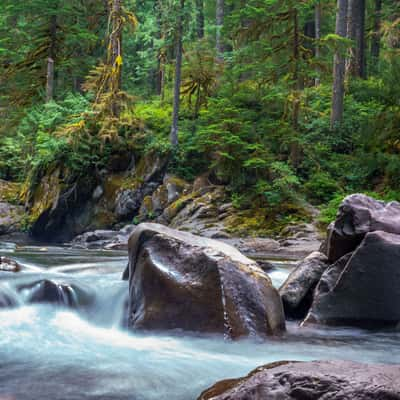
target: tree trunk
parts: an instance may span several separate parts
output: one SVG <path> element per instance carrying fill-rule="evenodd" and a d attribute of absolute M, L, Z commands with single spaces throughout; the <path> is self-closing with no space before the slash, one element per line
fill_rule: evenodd
<path fill-rule="evenodd" d="M 297 9 L 292 9 L 293 31 L 293 73 L 292 77 L 293 81 L 293 85 L 292 116 L 292 124 L 294 132 L 298 135 L 300 110 L 300 93 L 304 86 L 304 83 L 299 73 L 300 55 L 300 42 L 299 21 Z M 300 149 L 298 141 L 296 137 L 290 146 L 290 160 L 293 167 L 296 168 L 300 165 Z"/>
<path fill-rule="evenodd" d="M 50 20 L 50 43 L 47 62 L 46 90 L 46 102 L 49 102 L 54 99 L 54 91 L 55 73 L 55 69 L 54 67 L 56 54 L 57 36 L 57 16 L 53 15 Z"/>
<path fill-rule="evenodd" d="M 365 57 L 365 10 L 366 12 L 365 0 L 348 0 L 348 21 L 347 36 L 354 41 L 354 45 L 350 50 L 350 55 L 347 68 L 349 73 L 353 76 L 357 77 L 366 78 Z"/>
<path fill-rule="evenodd" d="M 315 49 L 315 56 L 317 63 L 315 83 L 315 87 L 320 85 L 320 79 L 321 73 L 320 68 L 318 65 L 319 61 L 320 63 L 321 53 L 320 46 L 319 42 L 321 38 L 321 26 L 322 10 L 321 3 L 322 2 L 318 1 L 315 6 L 315 38 L 316 42 Z"/>
<path fill-rule="evenodd" d="M 222 62 L 224 59 L 224 50 L 225 52 L 222 34 L 222 30 L 224 25 L 224 0 L 217 0 L 216 3 L 216 43 L 217 61 Z"/>
<path fill-rule="evenodd" d="M 345 63 L 345 59 L 342 49 L 337 49 L 334 56 L 333 75 L 333 94 L 332 99 L 331 122 L 331 129 L 342 122 L 343 115 L 344 93 Z M 335 33 L 342 37 L 346 37 L 347 19 L 348 0 L 337 0 L 336 28 Z"/>
<path fill-rule="evenodd" d="M 196 0 L 196 23 L 197 37 L 201 40 L 204 36 L 205 17 L 204 16 L 204 0 Z"/>
<path fill-rule="evenodd" d="M 180 0 L 180 5 L 179 14 L 177 19 L 176 42 L 175 46 L 176 50 L 175 80 L 174 89 L 173 113 L 172 120 L 172 124 L 171 128 L 170 137 L 171 144 L 173 148 L 177 148 L 179 143 L 178 138 L 178 123 L 179 119 L 180 99 L 181 75 L 182 66 L 183 40 L 183 14 L 184 10 L 185 0 Z"/>
<path fill-rule="evenodd" d="M 375 74 L 378 70 L 379 59 L 380 55 L 381 27 L 382 0 L 375 0 L 374 22 L 373 33 L 371 39 L 371 69 Z"/>
<path fill-rule="evenodd" d="M 110 39 L 109 62 L 112 67 L 112 75 L 110 82 L 110 91 L 117 95 L 121 91 L 122 83 L 122 22 L 121 18 L 122 10 L 122 0 L 113 0 L 112 3 L 110 21 L 111 30 Z M 118 118 L 120 114 L 120 108 L 117 101 L 114 101 L 111 107 L 111 115 Z"/>

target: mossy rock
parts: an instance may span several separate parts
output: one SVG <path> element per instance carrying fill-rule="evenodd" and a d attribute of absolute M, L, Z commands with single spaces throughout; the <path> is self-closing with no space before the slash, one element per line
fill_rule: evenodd
<path fill-rule="evenodd" d="M 21 193 L 22 185 L 19 183 L 0 180 L 0 202 L 5 202 L 16 205 L 21 204 Z"/>
<path fill-rule="evenodd" d="M 196 195 L 195 193 L 191 193 L 181 197 L 177 200 L 168 206 L 164 211 L 163 215 L 167 221 L 171 221 L 177 216 L 179 212 L 195 199 Z"/>
<path fill-rule="evenodd" d="M 227 217 L 224 221 L 225 226 L 228 233 L 241 237 L 255 236 L 264 237 L 274 237 L 279 236 L 281 231 L 289 224 L 294 223 L 299 223 L 310 222 L 311 216 L 303 209 L 296 205 L 286 204 L 285 209 L 280 212 L 266 208 L 257 208 L 239 211 Z"/>
<path fill-rule="evenodd" d="M 154 216 L 154 213 L 152 196 L 146 196 L 143 200 L 141 207 L 139 211 L 139 216 L 141 220 L 145 220 Z"/>
<path fill-rule="evenodd" d="M 56 206 L 62 191 L 62 185 L 60 181 L 60 168 L 57 168 L 45 175 L 41 180 L 39 184 L 34 190 L 32 198 L 33 198 L 32 206 L 30 210 L 29 217 L 29 222 L 32 223 L 38 220 L 38 219 L 44 212 L 53 208 Z"/>

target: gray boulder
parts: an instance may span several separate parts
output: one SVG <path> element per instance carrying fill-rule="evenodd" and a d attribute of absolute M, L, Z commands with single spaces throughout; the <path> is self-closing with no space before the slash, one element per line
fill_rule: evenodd
<path fill-rule="evenodd" d="M 284 362 L 286 361 L 271 364 L 258 368 L 244 378 L 234 379 L 219 382 L 201 394 L 198 400 L 322 400 L 400 400 L 400 365 L 373 365 L 344 361 Z"/>
<path fill-rule="evenodd" d="M 400 257 L 400 235 L 379 231 L 367 233 L 361 244 L 351 256 L 347 255 L 332 266 L 324 274 L 316 289 L 312 305 L 304 323 L 319 323 L 337 325 L 348 325 L 366 327 L 396 326 L 400 320 L 400 266 L 398 261 Z"/>
<path fill-rule="evenodd" d="M 10 204 L 6 202 L 0 202 L 0 235 L 3 235 L 15 232 L 19 230 L 24 216 L 24 207 Z"/>
<path fill-rule="evenodd" d="M 280 296 L 268 277 L 257 264 L 244 256 L 234 248 L 224 243 L 175 230 L 156 224 L 140 224 L 129 240 L 129 282 L 130 291 L 128 324 L 131 328 L 138 329 L 172 330 L 176 329 L 197 332 L 220 333 L 230 338 L 237 338 L 243 336 L 263 336 L 282 333 L 285 329 L 285 321 Z"/>
<path fill-rule="evenodd" d="M 115 213 L 118 218 L 122 219 L 127 218 L 132 218 L 139 210 L 144 196 L 142 189 L 132 190 L 127 189 L 120 191 L 116 198 Z"/>
<path fill-rule="evenodd" d="M 378 231 L 400 234 L 400 203 L 396 202 L 387 203 L 373 199 L 363 194 L 354 194 L 345 198 L 340 207 L 335 221 L 329 232 L 329 236 L 327 244 L 327 254 L 330 262 L 334 262 L 346 254 L 355 250 L 368 232 Z"/>
<path fill-rule="evenodd" d="M 286 315 L 292 318 L 301 319 L 305 316 L 312 302 L 312 298 L 313 292 L 321 277 L 324 272 L 328 267 L 327 261 L 327 257 L 323 254 L 319 252 L 313 252 L 296 266 L 295 270 L 290 275 L 279 290 L 283 303 Z"/>

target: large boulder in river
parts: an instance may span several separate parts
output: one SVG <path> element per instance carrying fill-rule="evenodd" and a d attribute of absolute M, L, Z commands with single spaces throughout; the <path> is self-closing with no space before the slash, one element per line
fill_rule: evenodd
<path fill-rule="evenodd" d="M 286 315 L 293 318 L 304 318 L 312 302 L 313 292 L 321 277 L 325 270 L 328 268 L 327 257 L 323 254 L 319 252 L 313 252 L 296 266 L 296 267 L 279 290 L 283 303 Z"/>
<path fill-rule="evenodd" d="M 346 256 L 329 268 L 324 274 L 315 291 L 313 304 L 307 317 L 305 323 L 339 324 L 365 327 L 396 326 L 400 320 L 400 266 L 398 261 L 400 257 L 400 235 L 379 231 L 368 233 L 353 255 Z"/>
<path fill-rule="evenodd" d="M 400 365 L 373 365 L 344 361 L 315 361 L 313 362 L 279 362 L 260 367 L 250 373 L 247 377 L 223 381 L 216 384 L 201 395 L 198 400 L 317 400 L 321 399 L 332 400 L 391 400 L 400 399 Z"/>
<path fill-rule="evenodd" d="M 196 332 L 221 333 L 231 338 L 237 338 L 243 336 L 263 336 L 281 333 L 285 328 L 285 323 L 282 304 L 277 290 L 273 287 L 269 278 L 256 263 L 247 258 L 234 248 L 219 241 L 196 236 L 188 233 L 175 230 L 156 224 L 140 224 L 129 240 L 129 326 L 134 329 L 181 330 Z"/>
<path fill-rule="evenodd" d="M 338 214 L 333 226 L 330 226 L 329 235 L 327 246 L 327 254 L 330 262 L 334 262 L 349 252 L 354 251 L 361 242 L 367 233 L 380 230 L 390 233 L 400 234 L 400 203 L 396 202 L 385 203 L 362 194 L 354 194 L 345 198 L 339 208 Z"/>

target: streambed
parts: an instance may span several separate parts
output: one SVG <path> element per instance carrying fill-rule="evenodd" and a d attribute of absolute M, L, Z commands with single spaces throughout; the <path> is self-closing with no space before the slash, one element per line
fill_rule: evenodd
<path fill-rule="evenodd" d="M 16 247 L 13 243 L 0 243 L 0 254 L 10 256 L 22 263 L 26 270 L 17 274 L 0 273 L 0 286 L 16 299 L 19 307 L 0 310 L 0 399 L 70 399 L 195 400 L 201 391 L 221 379 L 245 375 L 252 369 L 265 363 L 280 360 L 342 359 L 366 362 L 400 363 L 400 332 L 369 332 L 361 330 L 341 328 L 298 328 L 296 324 L 290 322 L 285 337 L 264 342 L 251 341 L 227 342 L 216 336 L 200 337 L 177 332 L 170 334 L 139 334 L 127 332 L 123 327 L 125 303 L 128 287 L 120 278 L 128 260 L 125 252 L 79 250 L 60 247 L 41 248 L 33 246 Z M 29 289 L 17 292 L 16 288 L 43 279 L 53 280 L 80 288 L 90 295 L 90 300 L 80 307 L 68 309 L 59 305 L 41 304 L 27 304 Z M 290 264 L 280 263 L 269 274 L 278 287 L 292 269 Z"/>

